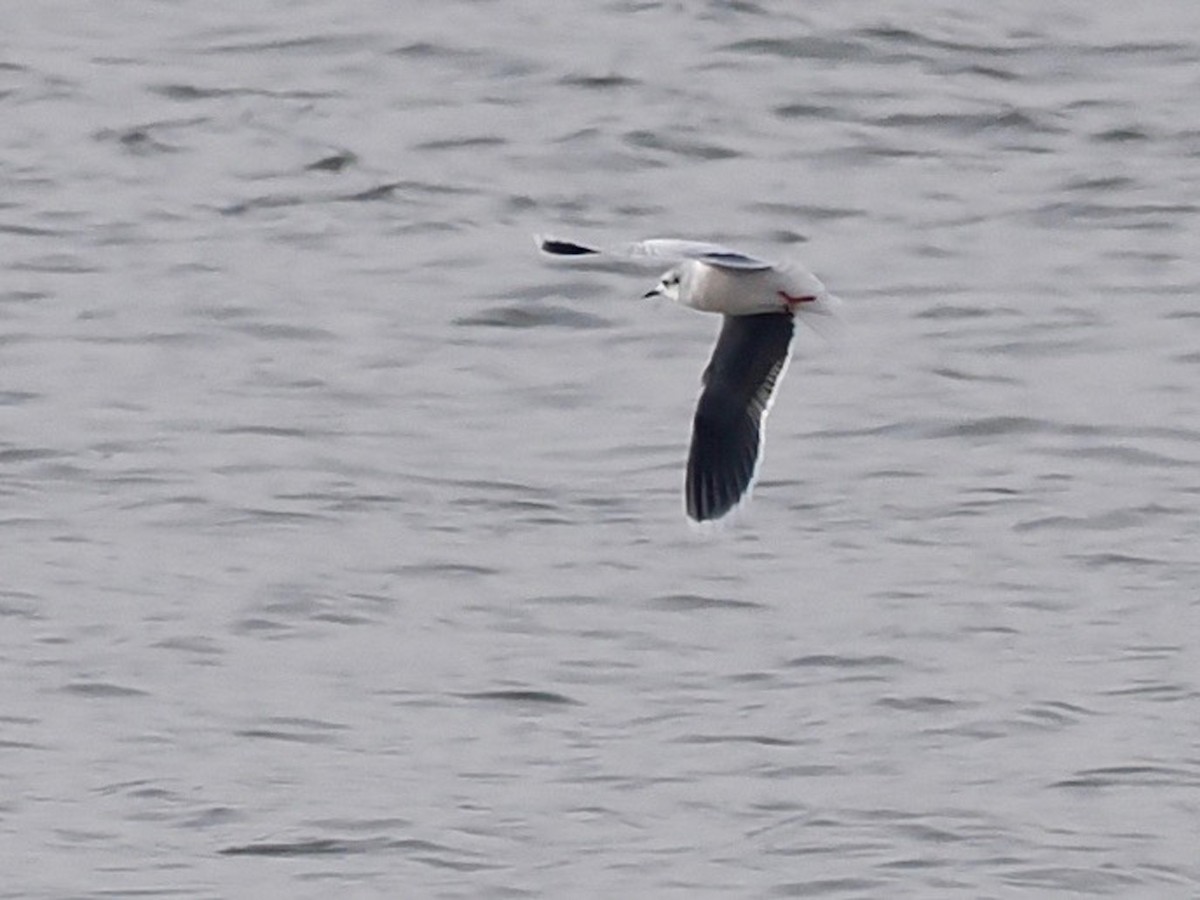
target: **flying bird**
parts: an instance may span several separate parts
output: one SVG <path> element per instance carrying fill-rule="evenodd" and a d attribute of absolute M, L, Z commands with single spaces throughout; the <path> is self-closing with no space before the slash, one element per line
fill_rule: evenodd
<path fill-rule="evenodd" d="M 797 264 L 775 264 L 714 244 L 674 239 L 650 239 L 607 250 L 540 235 L 536 242 L 543 253 L 561 257 L 581 258 L 605 254 L 643 262 L 675 261 L 645 298 L 662 297 L 698 310 L 723 314 L 723 324 L 710 361 L 702 376 L 703 389 L 695 412 L 685 480 L 686 515 L 698 522 L 721 518 L 742 501 L 752 487 L 762 456 L 765 419 L 789 360 L 795 320 L 799 318 L 819 329 L 833 319 L 838 301 L 813 274 Z"/>

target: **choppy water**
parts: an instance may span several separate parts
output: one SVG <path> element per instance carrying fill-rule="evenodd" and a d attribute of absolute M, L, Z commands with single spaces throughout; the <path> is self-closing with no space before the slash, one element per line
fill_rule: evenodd
<path fill-rule="evenodd" d="M 1192 3 L 714 3 L 11 3 L 0 40 L 0 499 L 0 807 L 5 897 L 818 897 L 1197 896 L 1200 801 L 1200 261 L 1200 8 Z M 804 335 L 774 411 L 756 498 L 731 528 L 695 535 L 682 520 L 681 478 L 692 407 L 717 320 L 637 300 L 655 274 L 546 266 L 529 237 L 546 229 L 597 241 L 680 234 L 804 261 L 847 301 L 848 337 L 832 343 Z"/>

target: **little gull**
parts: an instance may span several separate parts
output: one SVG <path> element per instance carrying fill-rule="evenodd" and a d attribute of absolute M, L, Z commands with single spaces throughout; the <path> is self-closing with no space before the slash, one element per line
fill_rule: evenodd
<path fill-rule="evenodd" d="M 795 317 L 819 328 L 833 316 L 837 301 L 815 276 L 797 264 L 776 265 L 718 245 L 675 239 L 646 240 L 607 251 L 566 240 L 537 236 L 538 248 L 550 255 L 578 258 L 607 254 L 642 262 L 677 261 L 644 298 L 663 297 L 695 309 L 723 314 L 723 325 L 710 361 L 702 377 L 703 388 L 695 414 L 685 482 L 686 514 L 697 522 L 721 518 L 746 497 L 757 475 L 763 441 L 764 421 L 789 360 Z"/>

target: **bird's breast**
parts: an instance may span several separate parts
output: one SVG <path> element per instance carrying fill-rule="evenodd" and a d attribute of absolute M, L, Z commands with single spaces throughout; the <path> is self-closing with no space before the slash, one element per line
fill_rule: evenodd
<path fill-rule="evenodd" d="M 699 310 L 730 315 L 747 315 L 787 309 L 779 294 L 778 280 L 774 271 L 737 271 L 702 265 L 697 272 L 695 281 L 685 301 L 687 305 Z"/>

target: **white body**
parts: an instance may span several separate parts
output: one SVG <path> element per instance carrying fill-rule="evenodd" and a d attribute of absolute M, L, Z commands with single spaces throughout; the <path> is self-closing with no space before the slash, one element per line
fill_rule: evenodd
<path fill-rule="evenodd" d="M 804 316 L 808 313 L 830 315 L 835 300 L 818 278 L 798 266 L 773 266 L 769 268 L 752 270 L 729 268 L 697 260 L 688 260 L 677 266 L 681 279 L 677 296 L 671 296 L 683 305 L 702 311 L 734 315 L 743 315 L 788 310 Z"/>

